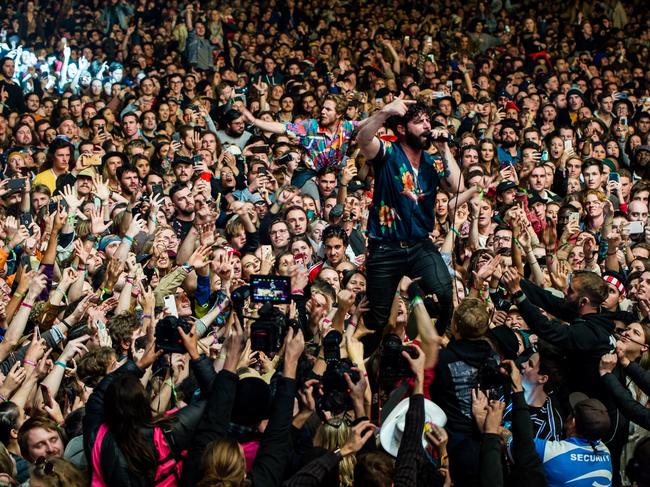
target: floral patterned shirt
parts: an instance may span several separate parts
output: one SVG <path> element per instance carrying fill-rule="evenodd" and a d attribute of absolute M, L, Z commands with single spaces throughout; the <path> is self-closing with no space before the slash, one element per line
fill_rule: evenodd
<path fill-rule="evenodd" d="M 360 122 L 345 120 L 341 121 L 332 137 L 324 130 L 320 128 L 317 120 L 313 119 L 305 119 L 298 122 L 284 123 L 289 136 L 297 138 L 299 142 L 307 151 L 311 160 L 311 169 L 319 171 L 325 168 L 333 168 L 338 170 L 344 165 L 345 159 L 345 155 L 349 146 L 353 133 Z"/>
<path fill-rule="evenodd" d="M 445 175 L 445 168 L 442 160 L 423 152 L 418 172 L 414 171 L 407 157 L 399 143 L 389 144 L 382 142 L 380 149 L 374 160 L 369 161 L 375 168 L 375 185 L 368 223 L 369 239 L 396 241 L 415 241 L 428 238 L 434 227 L 434 208 L 438 184 Z"/>

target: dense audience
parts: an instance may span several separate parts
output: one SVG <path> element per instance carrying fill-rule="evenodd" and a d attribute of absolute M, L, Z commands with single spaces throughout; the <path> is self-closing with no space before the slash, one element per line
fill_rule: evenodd
<path fill-rule="evenodd" d="M 19 0 L 4 3 L 0 17 L 0 485 L 65 486 L 485 486 L 650 486 L 650 163 L 650 18 L 643 2 L 612 0 L 552 5 L 526 1 L 446 2 L 173 1 L 139 0 Z"/>

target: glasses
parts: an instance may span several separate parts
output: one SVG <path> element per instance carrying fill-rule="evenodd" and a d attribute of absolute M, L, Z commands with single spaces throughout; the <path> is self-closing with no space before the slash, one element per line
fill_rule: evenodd
<path fill-rule="evenodd" d="M 270 235 L 279 235 L 288 233 L 290 232 L 286 229 L 283 229 L 279 230 L 274 230 L 270 232 Z"/>

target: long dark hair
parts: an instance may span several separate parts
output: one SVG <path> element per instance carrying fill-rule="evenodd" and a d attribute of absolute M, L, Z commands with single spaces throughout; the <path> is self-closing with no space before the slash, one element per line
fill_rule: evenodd
<path fill-rule="evenodd" d="M 157 457 L 150 443 L 144 437 L 141 430 L 154 427 L 154 422 L 149 395 L 138 379 L 131 375 L 126 374 L 118 377 L 111 383 L 106 392 L 105 403 L 105 416 L 107 425 L 125 457 L 129 468 L 145 478 L 153 478 L 156 471 Z"/>

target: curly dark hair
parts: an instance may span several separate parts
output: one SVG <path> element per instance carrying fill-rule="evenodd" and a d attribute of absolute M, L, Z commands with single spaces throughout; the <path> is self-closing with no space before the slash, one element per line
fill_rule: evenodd
<path fill-rule="evenodd" d="M 401 116 L 393 116 L 388 119 L 386 123 L 386 126 L 396 133 L 397 126 L 400 125 L 405 126 L 409 122 L 414 119 L 424 114 L 431 117 L 431 111 L 429 107 L 421 101 L 417 101 L 416 103 L 410 105 L 405 115 Z"/>

